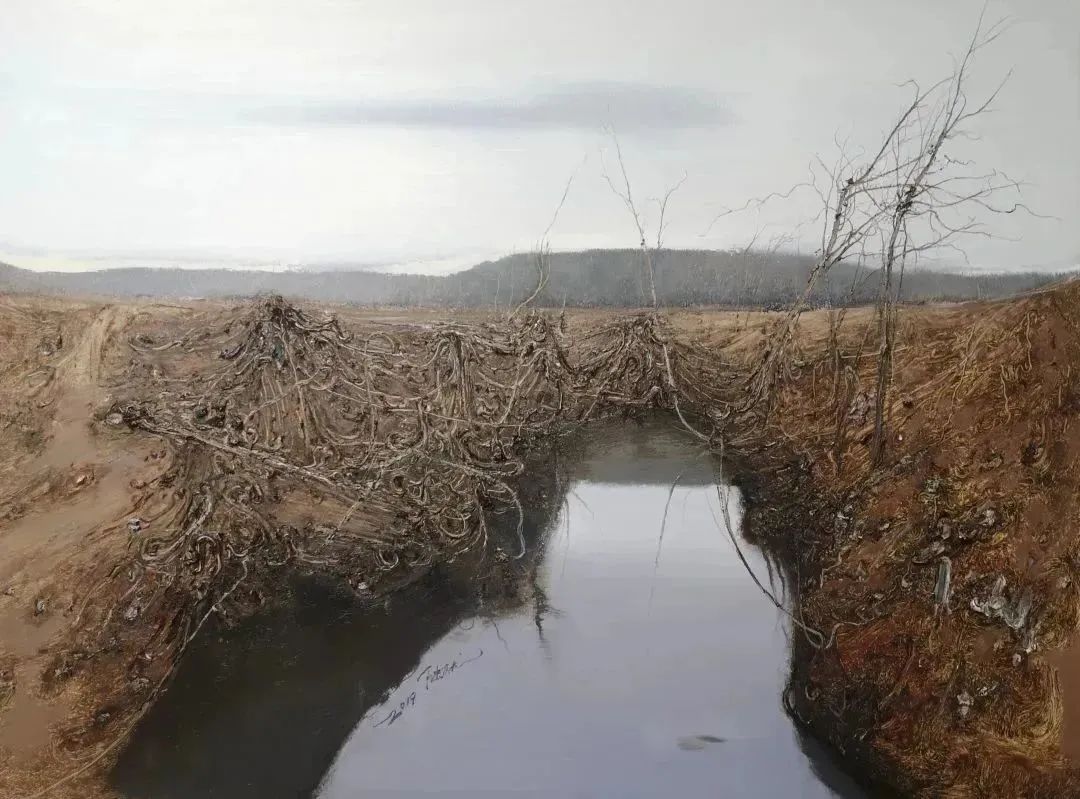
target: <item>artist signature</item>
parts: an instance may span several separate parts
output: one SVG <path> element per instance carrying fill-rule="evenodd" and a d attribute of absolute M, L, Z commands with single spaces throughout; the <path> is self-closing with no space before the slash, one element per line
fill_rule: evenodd
<path fill-rule="evenodd" d="M 432 685 L 448 677 L 466 665 L 477 660 L 484 655 L 482 648 L 476 655 L 463 659 L 457 659 L 437 665 L 429 665 L 415 675 L 414 684 L 423 684 L 425 691 L 430 690 Z M 402 716 L 410 708 L 415 706 L 417 698 L 417 690 L 412 690 L 383 718 L 372 727 L 390 726 Z"/>

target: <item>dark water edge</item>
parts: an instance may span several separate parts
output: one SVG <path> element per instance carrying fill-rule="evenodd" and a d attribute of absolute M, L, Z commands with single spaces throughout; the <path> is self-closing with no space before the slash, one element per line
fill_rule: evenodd
<path fill-rule="evenodd" d="M 781 618 L 752 584 L 725 537 L 705 516 L 718 465 L 665 422 L 597 428 L 570 440 L 531 464 L 523 488 L 527 553 L 510 581 L 475 581 L 458 566 L 433 569 L 420 580 L 374 606 L 314 577 L 293 579 L 293 601 L 256 615 L 230 630 L 208 630 L 190 649 L 169 689 L 138 726 L 110 776 L 113 786 L 126 797 L 164 799 L 398 795 L 512 790 L 523 795 L 864 796 L 824 747 L 791 723 L 779 706 L 789 650 Z M 743 544 L 763 580 L 769 568 L 759 552 Z M 517 537 L 504 530 L 502 547 L 514 554 Z M 666 517 L 664 539 L 657 547 L 661 511 Z"/>

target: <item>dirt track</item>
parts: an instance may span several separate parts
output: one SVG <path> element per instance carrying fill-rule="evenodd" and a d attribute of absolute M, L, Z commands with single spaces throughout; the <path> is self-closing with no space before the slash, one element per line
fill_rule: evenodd
<path fill-rule="evenodd" d="M 7 658 L 15 690 L 0 718 L 0 751 L 8 769 L 39 760 L 53 746 L 55 729 L 83 711 L 78 689 L 47 697 L 34 687 L 42 683 L 50 647 L 63 640 L 80 600 L 73 579 L 98 559 L 116 557 L 124 542 L 120 532 L 138 501 L 131 484 L 151 480 L 162 465 L 146 461 L 155 448 L 154 442 L 119 441 L 95 428 L 93 413 L 108 401 L 108 387 L 104 384 L 105 360 L 116 335 L 133 313 L 133 308 L 108 306 L 88 311 L 80 308 L 66 321 L 60 308 L 58 318 L 30 316 L 17 332 L 25 343 L 37 343 L 55 322 L 63 329 L 66 345 L 56 351 L 38 348 L 20 362 L 4 362 L 5 370 L 14 376 L 3 387 L 9 407 L 22 405 L 23 415 L 9 422 L 9 429 L 21 425 L 41 429 L 41 442 L 28 450 L 6 443 L 0 450 L 5 475 L 0 496 L 0 658 Z M 27 312 L 9 299 L 6 310 Z M 28 302 L 31 314 L 42 310 Z"/>

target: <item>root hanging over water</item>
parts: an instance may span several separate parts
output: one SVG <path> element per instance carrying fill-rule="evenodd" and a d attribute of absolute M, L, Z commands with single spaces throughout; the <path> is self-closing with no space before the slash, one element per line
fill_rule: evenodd
<path fill-rule="evenodd" d="M 79 618 L 84 647 L 90 649 L 138 618 L 151 618 L 137 627 L 152 631 L 139 648 L 153 657 L 172 657 L 207 612 L 226 614 L 261 602 L 260 580 L 287 564 L 338 574 L 359 591 L 372 591 L 439 562 L 495 547 L 512 560 L 524 554 L 523 509 L 513 485 L 522 472 L 524 446 L 562 427 L 610 415 L 673 409 L 696 436 L 709 439 L 731 405 L 718 394 L 726 368 L 711 352 L 676 341 L 657 313 L 618 318 L 571 338 L 561 317 L 532 311 L 494 322 L 348 328 L 332 317 L 315 315 L 274 296 L 169 342 L 136 333 L 129 342 L 141 370 L 162 374 L 152 395 L 132 396 L 116 407 L 127 426 L 165 440 L 174 464 L 165 479 L 177 497 L 167 514 L 132 526 L 129 560 L 105 579 Z M 494 517 L 508 515 L 512 524 L 492 542 Z"/>

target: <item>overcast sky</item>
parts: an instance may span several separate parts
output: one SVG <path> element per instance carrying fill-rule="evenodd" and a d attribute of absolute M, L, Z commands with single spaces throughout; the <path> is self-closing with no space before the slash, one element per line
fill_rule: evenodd
<path fill-rule="evenodd" d="M 945 76 L 973 30 L 983 0 L 723 0 L 367 1 L 353 0 L 151 1 L 4 0 L 0 29 L 0 260 L 38 268 L 178 261 L 201 265 L 217 258 L 455 265 L 532 247 L 548 223 L 570 175 L 576 176 L 550 240 L 555 249 L 636 245 L 634 225 L 601 176 L 614 166 L 604 124 L 617 129 L 635 193 L 644 202 L 687 175 L 669 207 L 666 246 L 728 247 L 793 228 L 816 209 L 810 192 L 708 225 L 722 209 L 805 180 L 813 156 L 834 157 L 836 137 L 871 148 L 907 96 L 897 83 Z M 991 0 L 987 17 L 1012 16 L 1012 28 L 978 60 L 972 93 L 988 90 L 1014 68 L 994 114 L 979 123 L 980 138 L 957 153 L 1026 181 L 1025 202 L 1053 220 L 1014 215 L 991 221 L 1004 240 L 967 242 L 972 268 L 1060 267 L 1080 263 L 1080 6 L 1076 0 Z"/>

